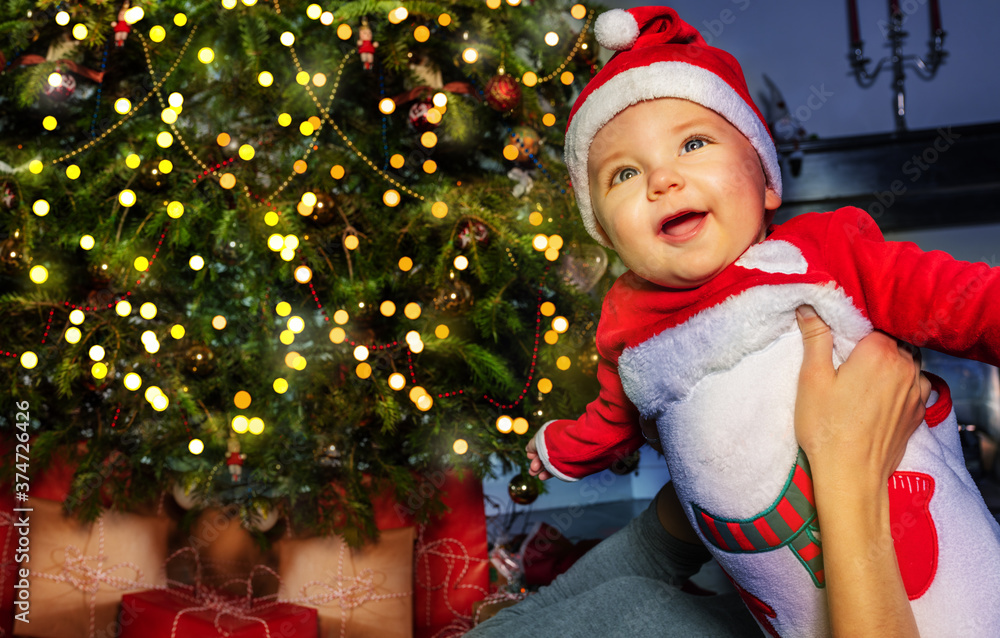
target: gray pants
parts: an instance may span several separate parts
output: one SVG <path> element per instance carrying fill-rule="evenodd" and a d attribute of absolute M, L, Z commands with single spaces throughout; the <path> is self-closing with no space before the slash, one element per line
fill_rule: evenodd
<path fill-rule="evenodd" d="M 599 638 L 665 636 L 701 637 L 760 636 L 762 632 L 735 593 L 706 597 L 687 594 L 676 588 L 697 571 L 711 556 L 704 547 L 683 542 L 669 535 L 656 518 L 655 502 L 624 528 L 592 549 L 555 581 L 511 608 L 505 609 L 467 633 L 466 638 Z"/>

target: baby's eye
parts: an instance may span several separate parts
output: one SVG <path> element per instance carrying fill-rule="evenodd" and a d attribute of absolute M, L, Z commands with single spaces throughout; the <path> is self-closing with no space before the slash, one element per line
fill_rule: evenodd
<path fill-rule="evenodd" d="M 701 148 L 707 144 L 706 140 L 699 138 L 694 138 L 689 140 L 684 144 L 682 152 L 685 153 L 697 150 Z"/>
<path fill-rule="evenodd" d="M 633 178 L 639 175 L 638 170 L 633 168 L 624 168 L 615 174 L 612 180 L 612 184 L 619 184 L 625 181 Z"/>

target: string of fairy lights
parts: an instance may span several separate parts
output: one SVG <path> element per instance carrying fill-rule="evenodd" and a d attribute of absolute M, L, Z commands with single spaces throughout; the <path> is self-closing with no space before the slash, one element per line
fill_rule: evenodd
<path fill-rule="evenodd" d="M 383 203 L 392 208 L 400 203 L 400 192 L 425 203 L 426 197 L 395 179 L 352 142 L 330 115 L 345 66 L 356 52 L 348 52 L 340 61 L 325 105 L 309 85 L 323 86 L 327 79 L 321 72 L 310 76 L 303 68 L 294 47 L 294 35 L 287 32 L 281 36 L 297 69 L 296 82 L 305 88 L 322 117 L 313 117 L 300 125 L 300 131 L 311 139 L 290 173 L 272 193 L 262 197 L 243 184 L 244 195 L 271 209 L 264 217 L 267 225 L 276 226 L 281 214 L 270 200 L 281 194 L 297 176 L 306 173 L 308 156 L 315 150 L 324 123 L 329 123 L 346 147 L 373 173 L 394 187 L 383 194 Z M 173 92 L 165 102 L 161 89 L 174 73 L 193 40 L 197 27 L 193 25 L 169 69 L 157 80 L 146 38 L 137 32 L 153 86 L 135 106 L 120 97 L 113 107 L 122 117 L 98 136 L 92 127 L 92 139 L 49 162 L 58 165 L 96 146 L 136 115 L 154 95 L 161 106 L 161 118 L 170 130 L 158 133 L 156 143 L 166 150 L 176 139 L 202 171 L 193 181 L 210 176 L 224 188 L 232 188 L 238 183 L 234 174 L 218 172 L 235 161 L 234 157 L 213 167 L 201 160 L 175 124 L 184 104 L 182 95 Z M 328 335 L 332 343 L 353 346 L 358 378 L 369 379 L 373 371 L 367 360 L 372 352 L 405 347 L 411 386 L 409 399 L 423 412 L 432 408 L 435 399 L 418 383 L 411 356 L 424 350 L 423 337 L 415 330 L 408 331 L 405 342 L 363 345 L 350 340 L 342 326 L 350 320 L 346 310 L 333 312 L 334 327 Z M 541 77 L 532 70 L 515 79 L 524 86 L 531 87 L 559 78 L 565 85 L 573 82 L 572 74 L 563 71 L 583 46 L 595 14 L 579 4 L 570 9 L 574 19 L 587 19 L 567 57 L 551 72 Z M 554 317 L 555 305 L 542 300 L 545 276 L 539 286 L 532 359 L 524 387 L 512 403 L 503 403 L 485 393 L 482 398 L 501 411 L 518 407 L 531 388 L 535 375 L 543 317 Z M 297 255 L 303 263 L 295 271 L 295 280 L 306 285 L 326 321 L 330 320 L 311 281 L 311 270 L 299 250 L 296 236 L 271 234 L 267 245 L 288 262 Z M 88 312 L 113 309 L 122 317 L 131 316 L 131 288 L 103 308 L 64 303 L 70 310 L 70 326 L 63 335 L 67 343 L 78 343 L 83 336 L 79 328 Z M 301 317 L 291 315 L 291 305 L 283 301 L 274 306 L 277 315 L 288 318 L 279 339 L 288 346 L 305 327 Z M 558 260 L 562 237 L 536 234 L 531 245 L 549 261 Z M 150 258 L 137 256 L 132 265 L 142 274 L 134 285 L 142 286 L 171 225 L 167 223 Z M 526 419 L 500 414 L 495 425 L 500 432 L 526 433 L 530 427 Z M 238 415 L 230 422 L 234 431 L 258 434 L 265 428 L 261 418 Z M 108 373 L 104 348 L 96 344 L 89 349 L 93 377 L 103 379 Z M 395 103 L 381 92 L 379 108 L 383 115 L 383 149 L 386 163 L 398 169 L 385 141 L 385 117 L 395 109 Z M 144 396 L 154 409 L 162 412 L 171 404 L 167 395 L 155 385 L 148 385 Z M 554 344 L 568 328 L 568 320 L 556 316 L 542 338 L 546 344 Z M 550 181 L 556 182 L 513 129 L 508 134 Z M 4 351 L 3 355 L 18 358 L 25 369 L 34 368 L 39 361 L 36 354 L 28 350 L 19 355 Z M 141 338 L 149 357 L 160 348 L 156 333 L 147 329 Z M 290 350 L 284 360 L 289 369 L 302 370 L 306 365 L 305 356 Z M 445 115 L 447 95 L 435 94 L 430 120 Z M 140 375 L 129 371 L 122 380 L 125 388 L 135 391 L 143 385 Z M 29 271 L 29 279 L 40 285 L 48 278 L 44 266 L 36 265 Z M 406 387 L 406 377 L 394 371 L 387 380 L 389 387 L 398 391 Z M 168 216 L 176 220 L 183 215 L 184 204 L 175 200 L 166 204 Z M 150 321 L 157 315 L 156 305 L 148 301 L 140 306 L 139 316 Z M 414 321 L 422 314 L 418 303 L 412 302 L 403 307 L 403 315 Z M 430 208 L 434 217 L 443 218 L 449 213 L 447 203 L 437 200 Z M 125 188 L 117 201 L 126 208 L 135 204 L 135 193 Z M 240 390 L 233 403 L 241 411 L 250 405 L 248 392 Z M 389 21 L 398 25 L 408 16 L 404 7 L 389 12 Z M 207 46 L 198 51 L 198 59 L 206 65 L 214 60 L 214 52 Z M 309 5 L 306 14 L 327 24 L 327 12 L 316 13 L 319 5 Z M 460 56 L 467 64 L 474 64 L 480 57 L 470 46 Z M 239 158 L 250 162 L 255 152 L 251 144 L 240 146 Z M 430 38 L 430 31 L 422 24 L 414 29 L 414 37 L 421 42 Z M 344 236 L 345 250 L 355 250 L 360 245 L 356 234 Z M 542 377 L 535 385 L 540 394 L 552 391 L 552 381 Z M 36 200 L 32 209 L 41 217 L 49 211 L 46 200 Z M 166 35 L 159 24 L 150 30 L 150 39 L 159 43 Z M 290 388 L 286 379 L 279 378 L 271 386 L 281 395 Z M 436 144 L 436 135 L 428 130 L 420 140 L 428 149 Z M 349 25 L 342 23 L 336 32 L 343 41 L 353 36 Z M 177 323 L 168 330 L 173 339 L 182 339 L 186 330 Z M 378 309 L 387 317 L 395 313 L 394 303 L 385 300 Z M 47 341 L 56 308 L 51 308 L 41 342 Z M 274 77 L 264 70 L 256 78 L 262 86 L 270 86 Z M 204 260 L 195 254 L 188 262 L 194 271 L 204 267 Z M 445 323 L 435 327 L 435 336 L 443 340 L 450 333 Z M 312 207 L 309 191 L 299 201 L 299 212 Z M 329 172 L 334 179 L 342 179 L 347 171 L 337 164 Z M 468 444 L 459 438 L 452 447 L 457 454 L 465 454 Z M 164 158 L 156 167 L 161 173 L 170 173 L 173 164 Z M 411 258 L 401 257 L 398 267 L 405 272 L 414 267 Z M 435 393 L 439 399 L 465 394 L 464 389 Z M 453 264 L 460 271 L 468 267 L 468 259 L 460 254 Z M 211 324 L 218 330 L 226 328 L 226 317 L 215 316 Z M 540 209 L 528 217 L 534 227 L 544 222 Z M 126 158 L 126 165 L 135 170 L 141 160 L 134 153 Z M 85 250 L 94 248 L 94 238 L 85 234 L 80 243 Z M 31 173 L 40 173 L 44 165 L 37 159 L 28 165 Z M 557 367 L 563 371 L 570 367 L 569 357 L 558 357 Z M 193 439 L 189 449 L 197 455 L 204 446 L 199 440 Z M 183 27 L 188 19 L 180 12 L 173 18 L 176 26 Z M 551 31 L 544 39 L 551 46 L 558 44 L 558 35 Z M 555 124 L 555 116 L 546 113 L 542 121 L 547 127 Z M 446 28 L 452 19 L 443 13 L 436 22 Z M 225 147 L 232 140 L 222 132 L 216 142 Z M 289 126 L 292 117 L 282 113 L 278 125 Z M 74 180 L 80 173 L 70 164 L 66 175 Z M 487 8 L 498 9 L 501 0 L 487 0 Z M 55 118 L 46 118 L 45 128 L 55 129 Z M 513 267 L 518 265 L 509 247 L 505 249 Z M 424 165 L 425 173 L 433 173 L 433 162 Z M 223 6 L 232 9 L 236 1 L 223 0 Z M 281 14 L 279 0 L 273 0 L 275 12 Z M 117 423 L 121 405 L 114 416 Z M 506 0 L 515 7 L 520 2 Z"/>

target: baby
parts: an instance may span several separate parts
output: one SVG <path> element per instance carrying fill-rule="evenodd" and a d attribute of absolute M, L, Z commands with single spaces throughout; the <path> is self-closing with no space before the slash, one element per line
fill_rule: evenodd
<path fill-rule="evenodd" d="M 724 51 L 707 46 L 697 31 L 664 6 L 607 11 L 595 25 L 599 43 L 618 52 L 583 90 L 572 111 L 566 137 L 566 158 L 584 225 L 598 242 L 615 250 L 629 269 L 607 293 L 597 333 L 599 396 L 579 419 L 548 422 L 527 446 L 533 474 L 574 480 L 603 469 L 644 443 L 640 421 L 654 422 L 674 485 L 689 521 L 737 587 L 762 630 L 775 637 L 829 635 L 822 551 L 808 462 L 794 438 L 794 400 L 803 351 L 794 309 L 810 304 L 833 329 L 837 365 L 873 327 L 918 345 L 997 364 L 1000 354 L 1000 269 L 956 261 L 942 252 L 922 253 L 914 244 L 885 242 L 873 220 L 855 207 L 799 216 L 778 227 L 769 224 L 781 201 L 781 180 L 775 147 L 761 115 L 751 99 L 739 63 Z M 1000 530 L 965 468 L 947 385 L 934 377 L 931 404 L 889 486 L 894 543 L 901 573 L 921 634 L 936 636 L 1000 635 Z"/>

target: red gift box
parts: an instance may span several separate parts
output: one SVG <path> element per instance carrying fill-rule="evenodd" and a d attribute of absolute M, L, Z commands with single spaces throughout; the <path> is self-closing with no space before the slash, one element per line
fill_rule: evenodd
<path fill-rule="evenodd" d="M 176 638 L 222 636 L 233 638 L 249 638 L 287 636 L 314 638 L 318 636 L 318 618 L 316 609 L 265 599 L 248 599 L 219 594 L 209 589 L 201 589 L 196 597 L 189 589 L 147 590 L 123 595 L 119 616 L 120 638 Z"/>

